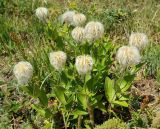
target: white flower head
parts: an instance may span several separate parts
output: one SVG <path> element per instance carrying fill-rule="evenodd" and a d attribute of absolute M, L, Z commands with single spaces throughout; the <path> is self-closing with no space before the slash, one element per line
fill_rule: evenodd
<path fill-rule="evenodd" d="M 24 61 L 22 61 L 18 63 L 14 66 L 13 72 L 18 81 L 19 84 L 22 85 L 27 84 L 30 78 L 32 77 L 33 73 L 33 69 L 32 65 L 28 62 Z"/>
<path fill-rule="evenodd" d="M 35 13 L 39 20 L 44 21 L 46 20 L 48 13 L 48 9 L 44 7 L 40 7 L 38 8 L 37 8 Z"/>
<path fill-rule="evenodd" d="M 73 22 L 74 26 L 81 26 L 85 24 L 86 20 L 86 16 L 83 14 L 81 13 L 77 13 L 73 15 Z"/>
<path fill-rule="evenodd" d="M 80 27 L 77 27 L 73 29 L 71 33 L 73 39 L 77 42 L 82 42 L 84 39 L 84 35 L 85 37 L 84 32 L 84 28 Z"/>
<path fill-rule="evenodd" d="M 92 22 L 87 23 L 87 25 L 85 27 L 85 37 L 87 41 L 92 41 L 96 40 L 100 38 L 104 35 L 104 27 L 102 23 L 98 22 L 90 21 Z"/>
<path fill-rule="evenodd" d="M 139 48 L 137 48 L 133 46 L 123 46 L 119 48 L 117 52 L 116 58 L 119 64 L 124 67 L 132 65 L 136 65 L 136 64 L 140 63 L 141 59 L 140 53 L 138 49 Z"/>
<path fill-rule="evenodd" d="M 67 57 L 66 53 L 65 53 L 62 51 L 57 51 L 55 52 L 51 52 L 49 55 L 49 59 L 51 64 L 57 71 L 61 71 L 64 67 L 66 63 Z"/>
<path fill-rule="evenodd" d="M 80 75 L 84 75 L 91 72 L 93 65 L 93 60 L 91 56 L 87 55 L 80 55 L 82 56 L 78 56 L 76 59 L 75 65 L 77 70 Z"/>
<path fill-rule="evenodd" d="M 129 43 L 131 46 L 135 46 L 136 47 L 140 50 L 145 47 L 148 43 L 148 39 L 147 35 L 143 34 L 145 33 L 140 33 L 138 32 L 136 33 L 132 33 L 129 38 Z"/>
<path fill-rule="evenodd" d="M 73 25 L 73 16 L 75 15 L 75 11 L 67 11 L 63 13 L 60 17 L 61 24 L 62 23 L 66 23 L 72 25 Z"/>

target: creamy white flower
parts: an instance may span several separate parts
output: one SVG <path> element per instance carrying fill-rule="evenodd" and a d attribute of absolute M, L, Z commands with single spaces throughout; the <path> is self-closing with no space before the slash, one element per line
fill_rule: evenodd
<path fill-rule="evenodd" d="M 124 67 L 137 64 L 141 61 L 141 58 L 139 50 L 135 47 L 133 46 L 123 46 L 119 48 L 117 52 L 116 58 L 119 64 Z"/>
<path fill-rule="evenodd" d="M 96 40 L 100 38 L 104 35 L 104 27 L 102 23 L 98 22 L 96 22 L 92 21 L 88 23 L 85 27 L 85 37 L 87 41 L 92 41 Z"/>
<path fill-rule="evenodd" d="M 84 75 L 91 72 L 93 65 L 93 60 L 91 56 L 87 55 L 80 55 L 82 56 L 78 56 L 76 59 L 76 61 L 75 65 L 77 70 L 80 75 Z"/>
<path fill-rule="evenodd" d="M 73 39 L 77 42 L 82 42 L 84 39 L 84 35 L 85 37 L 84 32 L 84 28 L 80 27 L 77 27 L 73 29 L 71 33 Z"/>
<path fill-rule="evenodd" d="M 73 22 L 74 26 L 81 26 L 85 24 L 86 20 L 86 16 L 84 14 L 80 13 L 75 13 L 77 14 L 73 15 Z"/>
<path fill-rule="evenodd" d="M 40 7 L 36 9 L 36 13 L 35 13 L 39 20 L 44 21 L 46 20 L 48 13 L 48 9 L 44 7 Z"/>
<path fill-rule="evenodd" d="M 33 69 L 32 65 L 28 62 L 24 61 L 22 61 L 20 62 L 14 66 L 13 72 L 18 81 L 19 84 L 22 85 L 27 84 L 30 78 L 32 77 L 33 73 Z"/>
<path fill-rule="evenodd" d="M 51 64 L 56 70 L 61 71 L 64 67 L 66 63 L 67 57 L 66 53 L 65 53 L 62 51 L 58 51 L 56 52 L 51 52 L 49 55 L 49 59 Z"/>
<path fill-rule="evenodd" d="M 75 11 L 67 11 L 61 15 L 60 18 L 61 23 L 66 23 L 72 25 L 73 25 L 73 16 L 75 15 Z"/>
<path fill-rule="evenodd" d="M 139 32 L 135 33 L 132 33 L 129 38 L 129 44 L 138 48 L 139 49 L 141 49 L 145 47 L 148 43 L 148 38 L 144 33 L 140 33 Z"/>

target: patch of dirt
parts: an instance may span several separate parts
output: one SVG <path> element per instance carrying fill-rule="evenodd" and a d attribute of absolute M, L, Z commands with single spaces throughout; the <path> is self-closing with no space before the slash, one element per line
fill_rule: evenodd
<path fill-rule="evenodd" d="M 143 79 L 135 82 L 132 87 L 131 90 L 131 92 L 134 96 L 138 96 L 143 98 L 141 105 L 141 108 L 150 108 L 154 110 L 155 108 L 156 110 L 159 109 L 160 111 L 160 86 L 156 80 L 151 78 L 146 78 L 148 79 Z"/>

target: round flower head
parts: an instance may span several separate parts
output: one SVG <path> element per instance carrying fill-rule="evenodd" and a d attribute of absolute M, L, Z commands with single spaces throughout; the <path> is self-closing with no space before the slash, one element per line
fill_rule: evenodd
<path fill-rule="evenodd" d="M 51 52 L 49 55 L 49 59 L 51 64 L 56 70 L 61 71 L 65 65 L 66 63 L 67 56 L 66 53 L 65 53 L 61 51 L 56 51 L 58 52 Z"/>
<path fill-rule="evenodd" d="M 60 16 L 60 19 L 61 23 L 66 23 L 72 25 L 73 25 L 73 16 L 75 15 L 75 11 L 66 11 L 65 13 Z"/>
<path fill-rule="evenodd" d="M 97 40 L 98 39 L 102 37 L 104 33 L 104 28 L 102 23 L 98 22 L 96 22 L 92 21 L 88 23 L 85 27 L 85 38 L 89 41 Z"/>
<path fill-rule="evenodd" d="M 120 65 L 124 67 L 137 64 L 140 62 L 141 58 L 139 51 L 136 47 L 132 46 L 123 46 L 119 48 L 117 52 L 116 58 Z"/>
<path fill-rule="evenodd" d="M 36 9 L 36 13 L 35 13 L 39 20 L 44 21 L 46 20 L 48 13 L 48 9 L 44 7 L 40 7 Z"/>
<path fill-rule="evenodd" d="M 87 55 L 80 55 L 82 56 L 78 56 L 76 59 L 76 61 L 75 65 L 77 70 L 80 75 L 84 75 L 91 72 L 93 65 L 93 60 L 91 56 Z"/>
<path fill-rule="evenodd" d="M 129 44 L 138 48 L 139 49 L 141 49 L 145 47 L 148 43 L 148 37 L 143 33 L 132 33 L 129 38 Z"/>
<path fill-rule="evenodd" d="M 73 29 L 71 34 L 73 38 L 76 42 L 82 42 L 84 39 L 84 28 L 80 27 L 77 27 Z"/>
<path fill-rule="evenodd" d="M 84 14 L 80 13 L 75 13 L 77 14 L 73 15 L 73 22 L 74 26 L 81 26 L 85 24 L 86 20 L 86 16 Z"/>
<path fill-rule="evenodd" d="M 14 66 L 13 72 L 18 81 L 19 84 L 22 85 L 27 84 L 30 78 L 32 77 L 33 73 L 33 69 L 32 65 L 28 62 L 24 61 L 22 61 L 20 62 Z"/>

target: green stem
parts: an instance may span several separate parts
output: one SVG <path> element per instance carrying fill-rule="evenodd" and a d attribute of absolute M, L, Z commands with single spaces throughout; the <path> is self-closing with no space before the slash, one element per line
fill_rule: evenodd
<path fill-rule="evenodd" d="M 82 116 L 80 115 L 79 114 L 78 121 L 77 129 L 81 129 Z"/>
<path fill-rule="evenodd" d="M 68 125 L 68 120 L 70 115 L 71 114 L 67 112 L 67 114 L 65 114 L 62 112 L 63 118 L 65 129 L 67 129 Z M 67 116 L 65 119 L 65 115 Z"/>
<path fill-rule="evenodd" d="M 63 119 L 64 123 L 65 129 L 67 129 L 67 124 L 64 113 L 62 112 Z"/>
<path fill-rule="evenodd" d="M 47 75 L 41 84 L 40 89 L 41 89 L 46 80 L 49 78 L 52 73 L 51 73 Z"/>
<path fill-rule="evenodd" d="M 89 103 L 88 101 L 88 111 L 91 125 L 91 128 L 93 129 L 95 124 L 94 123 L 94 112 L 92 107 Z"/>
<path fill-rule="evenodd" d="M 87 88 L 85 80 L 85 75 L 84 77 L 84 86 L 83 87 L 85 91 L 86 95 L 87 103 L 88 112 L 90 120 L 91 126 L 92 129 L 94 128 L 94 113 L 93 108 L 90 103 L 89 100 L 88 92 L 87 94 L 86 91 L 87 93 Z"/>

